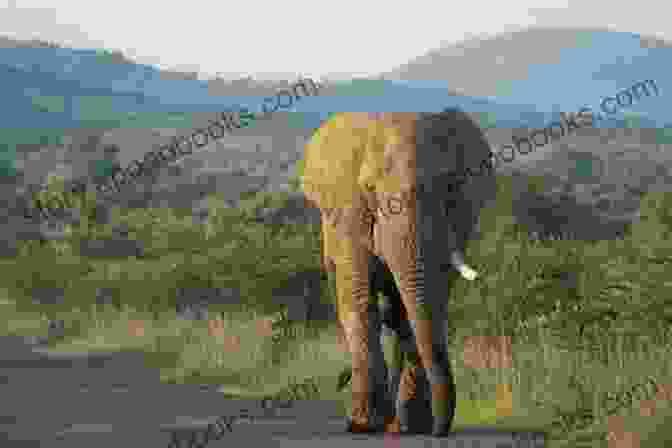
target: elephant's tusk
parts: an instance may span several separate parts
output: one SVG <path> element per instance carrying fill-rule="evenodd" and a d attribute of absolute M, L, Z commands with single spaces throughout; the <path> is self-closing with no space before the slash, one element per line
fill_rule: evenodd
<path fill-rule="evenodd" d="M 464 262 L 462 255 L 459 251 L 452 251 L 450 258 L 451 265 L 467 280 L 474 280 L 478 275 L 478 273 Z"/>

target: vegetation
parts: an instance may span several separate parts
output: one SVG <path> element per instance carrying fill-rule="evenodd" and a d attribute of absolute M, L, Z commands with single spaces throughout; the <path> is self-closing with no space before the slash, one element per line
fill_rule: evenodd
<path fill-rule="evenodd" d="M 654 446 L 672 435 L 661 423 L 672 415 L 672 330 L 672 282 L 668 278 L 672 255 L 672 196 L 651 193 L 642 200 L 642 219 L 625 239 L 590 244 L 576 241 L 531 242 L 511 216 L 511 179 L 501 177 L 497 203 L 482 213 L 482 239 L 473 241 L 467 252 L 469 262 L 483 274 L 476 282 L 460 281 L 449 299 L 451 314 L 449 333 L 459 395 L 457 425 L 490 422 L 501 427 L 522 427 L 550 431 L 553 447 L 610 446 L 605 438 L 622 417 L 625 431 L 637 432 L 643 446 Z M 125 259 L 88 259 L 77 254 L 80 239 L 109 233 L 85 221 L 71 230 L 66 242 L 22 243 L 18 257 L 2 259 L 0 316 L 2 333 L 28 335 L 46 331 L 48 318 L 65 320 L 68 334 L 50 344 L 55 351 L 143 350 L 150 364 L 160 368 L 163 382 L 223 384 L 231 396 L 280 396 L 301 399 L 334 399 L 343 403 L 344 413 L 350 398 L 348 391 L 337 391 L 336 373 L 348 367 L 348 356 L 338 344 L 334 323 L 309 324 L 288 322 L 283 307 L 274 301 L 272 291 L 292 272 L 319 267 L 318 227 L 306 225 L 270 226 L 253 222 L 254 209 L 283 202 L 283 194 L 249 196 L 238 210 L 224 208 L 221 198 L 210 196 L 211 216 L 207 228 L 193 225 L 190 212 L 169 209 L 115 210 L 116 223 L 127 224 L 131 237 L 145 242 L 145 256 Z M 245 306 L 211 305 L 208 321 L 177 320 L 174 305 L 175 289 L 183 286 L 239 288 Z M 478 335 L 510 340 L 510 364 L 490 369 L 467 361 L 466 342 Z M 30 287 L 65 287 L 65 303 L 52 305 L 33 305 L 30 300 Z M 95 305 L 96 287 L 118 287 L 119 297 L 114 305 Z"/>

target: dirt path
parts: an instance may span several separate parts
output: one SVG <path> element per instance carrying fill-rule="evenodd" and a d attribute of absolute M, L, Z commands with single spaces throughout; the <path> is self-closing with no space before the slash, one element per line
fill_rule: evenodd
<path fill-rule="evenodd" d="M 201 387 L 193 385 L 171 385 L 159 383 L 158 371 L 145 367 L 140 353 L 76 354 L 53 354 L 30 346 L 20 338 L 0 337 L 0 446 L 9 448 L 146 447 L 169 448 L 172 439 L 174 448 L 209 447 L 239 446 L 237 441 L 266 447 L 271 440 L 272 446 L 313 447 L 318 440 L 320 445 L 381 447 L 472 446 L 476 438 L 482 447 L 528 446 L 535 448 L 543 445 L 514 445 L 510 433 L 479 428 L 463 428 L 451 438 L 440 441 L 422 437 L 406 437 L 394 440 L 387 436 L 354 436 L 344 433 L 343 421 L 334 402 L 301 402 L 289 408 L 265 409 L 260 401 L 227 399 L 213 387 Z"/>

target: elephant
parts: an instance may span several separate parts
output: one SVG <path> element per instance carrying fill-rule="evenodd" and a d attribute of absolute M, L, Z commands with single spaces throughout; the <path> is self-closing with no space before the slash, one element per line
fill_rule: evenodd
<path fill-rule="evenodd" d="M 320 208 L 323 264 L 334 280 L 338 323 L 352 356 L 352 408 L 347 431 L 360 433 L 382 431 L 392 419 L 387 407 L 385 356 L 380 341 L 381 316 L 369 286 L 370 256 L 378 256 L 391 271 L 400 294 L 419 356 L 412 371 L 417 372 L 420 364 L 431 386 L 432 436 L 443 437 L 449 433 L 455 413 L 456 392 L 446 342 L 447 300 L 458 273 L 470 281 L 477 273 L 465 263 L 463 254 L 468 240 L 472 238 L 482 207 L 497 193 L 492 161 L 493 154 L 480 128 L 468 114 L 456 107 L 437 113 L 390 112 L 375 114 L 348 112 L 334 114 L 320 126 L 305 147 L 301 183 L 306 200 Z M 413 432 L 403 405 L 400 387 L 395 410 L 400 432 Z"/>

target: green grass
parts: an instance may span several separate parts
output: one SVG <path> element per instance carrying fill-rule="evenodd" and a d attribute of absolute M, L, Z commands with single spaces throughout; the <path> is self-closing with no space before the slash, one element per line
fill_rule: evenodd
<path fill-rule="evenodd" d="M 293 271 L 319 267 L 318 229 L 310 226 L 263 226 L 250 221 L 252 210 L 283 199 L 279 195 L 248 197 L 242 210 L 226 210 L 218 197 L 211 197 L 213 214 L 208 232 L 192 225 L 186 211 L 161 209 L 137 211 L 116 210 L 116 221 L 127 223 L 133 236 L 146 244 L 146 258 L 94 260 L 75 255 L 80 237 L 109 235 L 109 228 L 91 226 L 85 220 L 64 243 L 24 244 L 18 257 L 0 260 L 0 310 L 2 334 L 44 334 L 48 318 L 65 320 L 68 334 L 51 345 L 53 351 L 144 350 L 149 365 L 159 367 L 163 382 L 222 384 L 230 396 L 255 397 L 272 395 L 308 399 L 332 399 L 342 403 L 344 412 L 349 406 L 349 389 L 337 392 L 337 374 L 349 365 L 348 356 L 339 350 L 334 323 L 282 325 L 283 308 L 273 299 L 272 292 Z M 642 200 L 642 219 L 625 239 L 588 244 L 574 241 L 530 242 L 512 221 L 510 179 L 501 178 L 497 204 L 483 213 L 483 239 L 472 242 L 467 254 L 470 262 L 483 276 L 476 282 L 459 281 L 450 298 L 450 340 L 459 398 L 456 425 L 488 423 L 504 428 L 525 427 L 551 431 L 553 447 L 606 446 L 607 418 L 610 413 L 625 416 L 626 431 L 637 431 L 645 447 L 664 440 L 662 420 L 670 415 L 670 401 L 659 401 L 655 417 L 640 417 L 641 395 L 615 404 L 616 397 L 649 379 L 650 390 L 672 383 L 672 284 L 667 275 L 672 258 L 670 195 L 650 194 Z M 179 286 L 237 287 L 245 299 L 245 307 L 225 306 L 211 307 L 210 314 L 222 317 L 223 335 L 210 336 L 207 322 L 178 321 L 172 307 L 175 288 Z M 512 367 L 505 369 L 470 368 L 462 361 L 463 338 L 480 335 L 512 337 Z M 40 286 L 66 287 L 66 299 L 63 305 L 33 306 L 28 299 L 29 288 Z M 513 398 L 511 416 L 497 415 L 495 390 L 499 384 L 512 384 Z M 119 307 L 94 305 L 94 290 L 100 286 L 119 287 Z M 577 289 L 565 289 L 553 275 L 560 271 L 576 271 L 579 279 Z M 254 322 L 266 317 L 276 319 L 274 337 L 258 333 Z M 144 321 L 145 331 L 141 336 L 128 334 L 129 321 Z M 240 346 L 226 349 L 229 337 L 238 337 Z"/>

